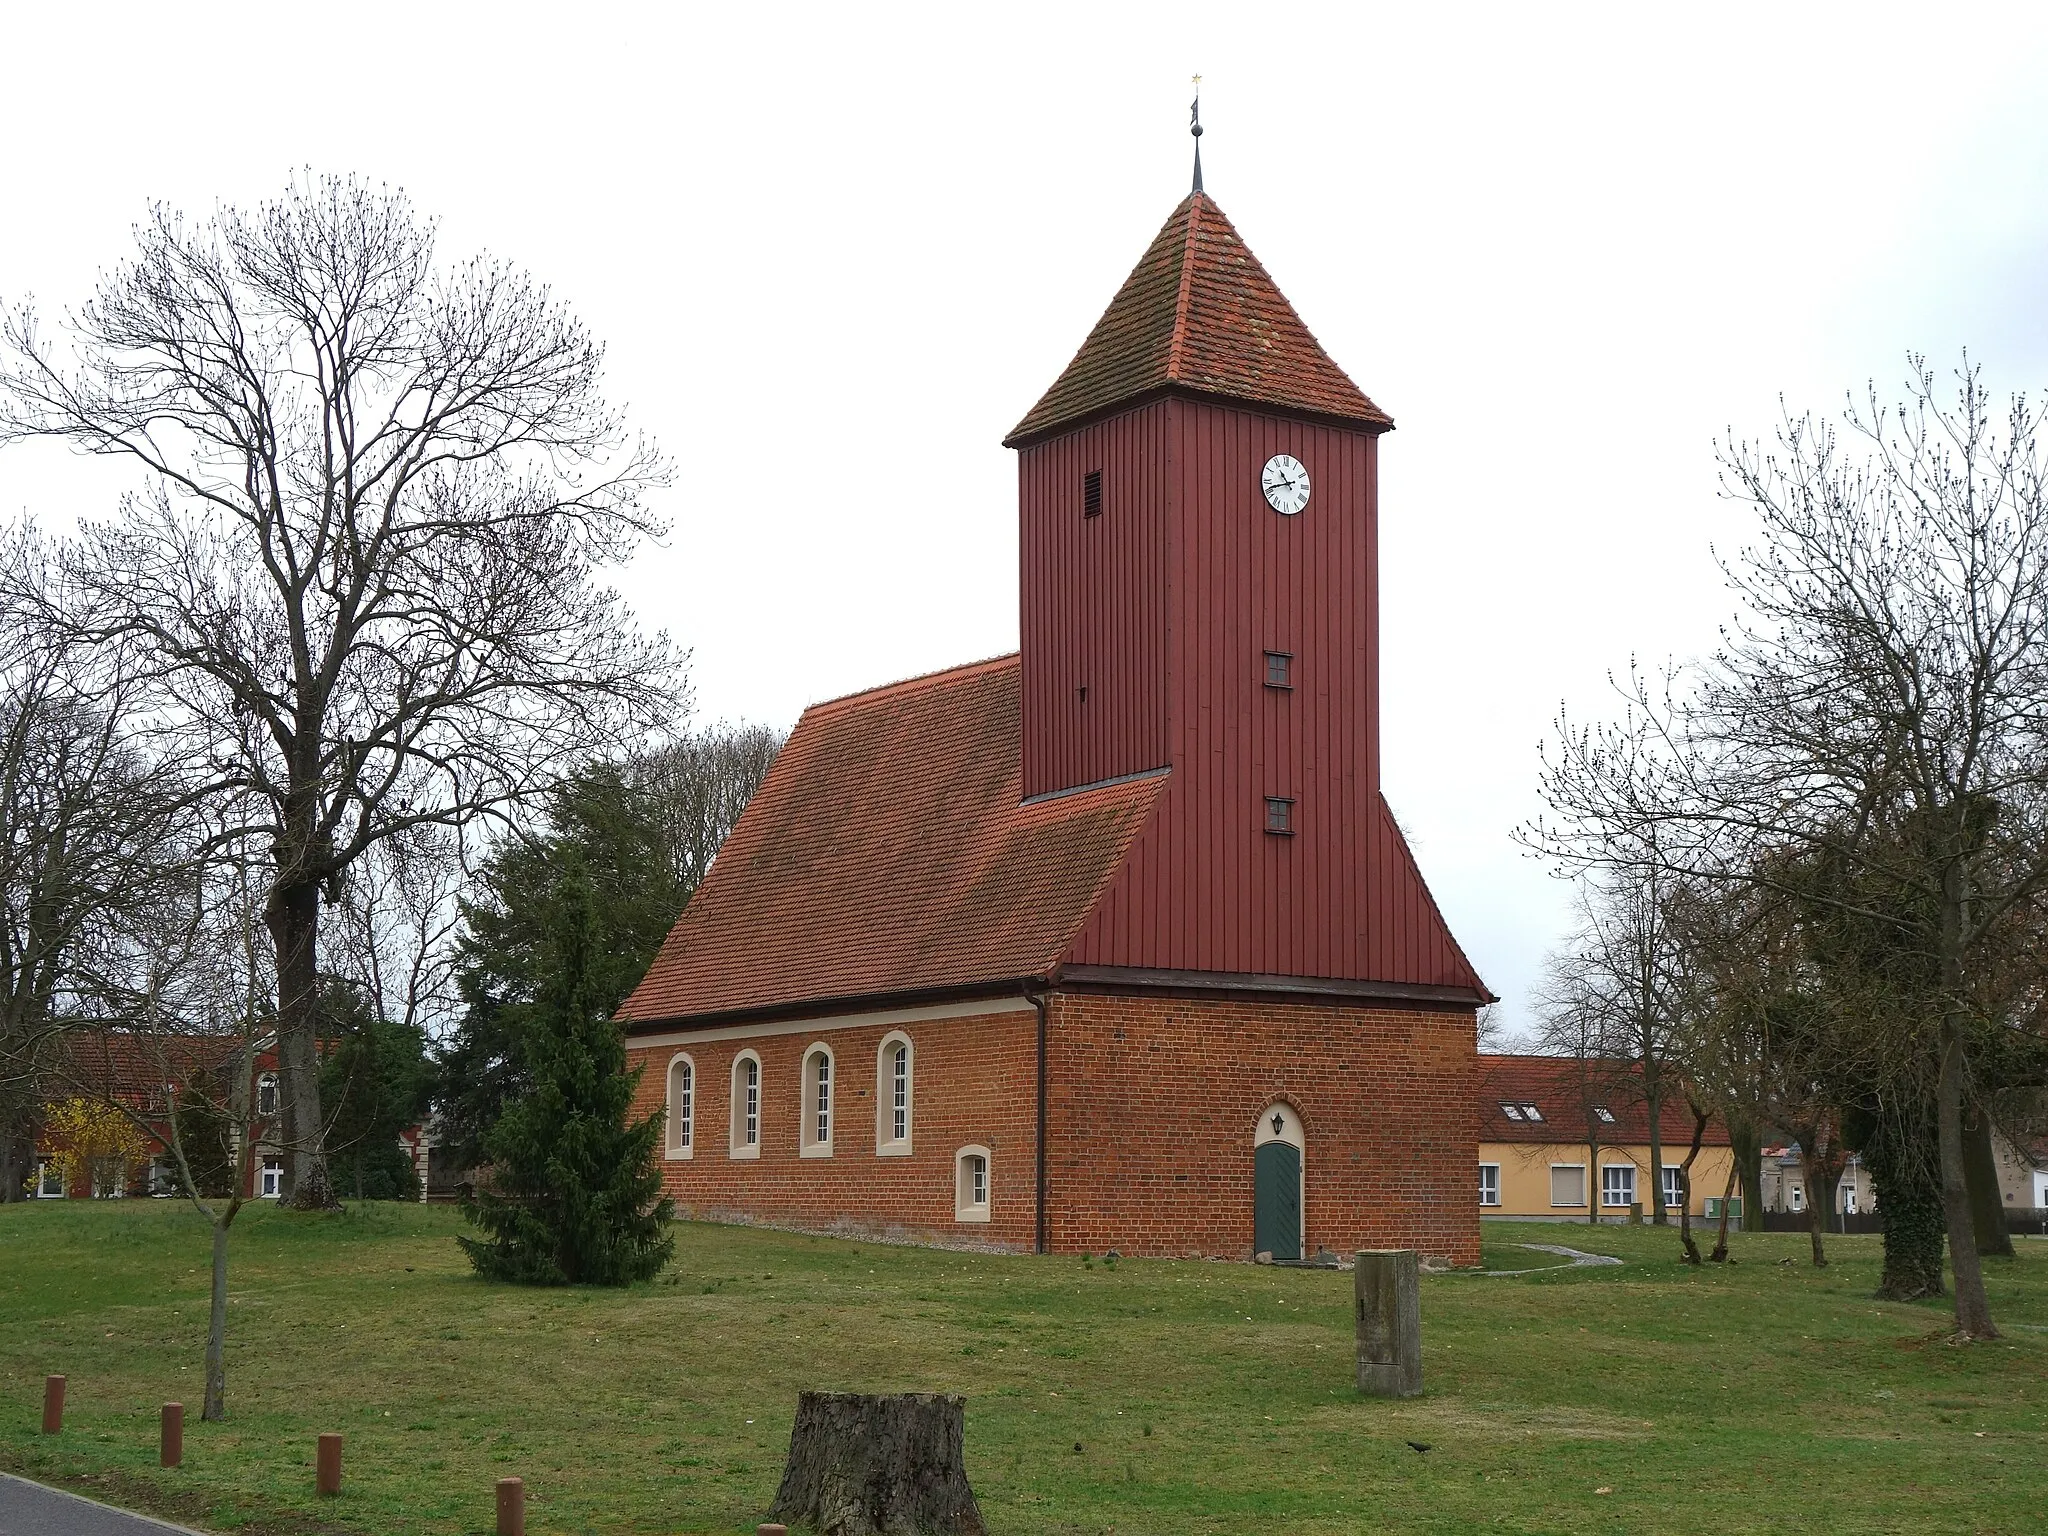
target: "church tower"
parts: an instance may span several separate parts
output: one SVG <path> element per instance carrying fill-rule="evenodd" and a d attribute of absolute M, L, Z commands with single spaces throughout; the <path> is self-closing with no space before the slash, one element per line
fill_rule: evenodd
<path fill-rule="evenodd" d="M 1216 203 L 1198 188 L 1175 209 L 1065 370 L 1005 441 L 1020 452 L 1022 787 L 1027 801 L 1147 773 L 1169 780 L 1153 820 L 1069 956 L 1069 967 L 1367 982 L 1469 998 L 1483 989 L 1445 927 L 1380 796 L 1377 473 L 1380 438 L 1394 423 L 1327 355 Z"/>

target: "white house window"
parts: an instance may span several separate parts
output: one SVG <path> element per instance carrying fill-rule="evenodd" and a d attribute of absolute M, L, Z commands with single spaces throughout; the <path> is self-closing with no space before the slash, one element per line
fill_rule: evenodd
<path fill-rule="evenodd" d="M 748 1050 L 735 1059 L 733 1070 L 731 1152 L 734 1157 L 758 1157 L 760 1148 L 761 1064 L 757 1056 Z"/>
<path fill-rule="evenodd" d="M 672 1158 L 685 1159 L 693 1157 L 694 1125 L 694 1062 L 687 1056 L 678 1056 L 672 1061 L 669 1071 L 667 1100 L 669 1125 L 668 1152 Z"/>
<path fill-rule="evenodd" d="M 881 1155 L 907 1155 L 911 1152 L 914 1110 L 914 1047 L 909 1038 L 899 1032 L 885 1036 L 878 1051 L 877 1152 Z"/>
<path fill-rule="evenodd" d="M 1551 1203 L 1553 1207 L 1583 1207 L 1586 1203 L 1585 1166 L 1578 1164 L 1553 1164 L 1551 1168 Z"/>
<path fill-rule="evenodd" d="M 1479 1204 L 1483 1206 L 1498 1206 L 1500 1202 L 1500 1168 L 1498 1164 L 1479 1164 Z"/>
<path fill-rule="evenodd" d="M 1844 1214 L 1852 1215 L 1857 1213 L 1857 1191 L 1853 1184 L 1843 1186 L 1843 1206 Z"/>
<path fill-rule="evenodd" d="M 62 1198 L 65 1192 L 61 1165 L 53 1161 L 47 1161 L 39 1164 L 37 1180 L 37 1195 L 41 1198 Z"/>
<path fill-rule="evenodd" d="M 1662 1187 L 1663 1203 L 1666 1209 L 1675 1210 L 1680 1209 L 1686 1204 L 1684 1186 L 1685 1182 L 1684 1169 L 1676 1165 L 1665 1165 L 1662 1170 Z"/>
<path fill-rule="evenodd" d="M 956 1219 L 965 1222 L 987 1222 L 990 1218 L 990 1154 L 986 1147 L 970 1146 L 960 1150 L 956 1158 Z"/>
<path fill-rule="evenodd" d="M 96 1171 L 93 1176 L 93 1194 L 95 1199 L 123 1198 L 126 1193 L 126 1169 L 121 1167 L 104 1176 Z"/>
<path fill-rule="evenodd" d="M 278 1092 L 278 1079 L 276 1074 L 267 1072 L 260 1075 L 257 1082 L 257 1114 L 265 1118 L 277 1114 Z"/>
<path fill-rule="evenodd" d="M 829 1047 L 818 1045 L 811 1048 L 805 1056 L 802 1083 L 801 1128 L 801 1151 L 804 1156 L 829 1156 L 832 1150 L 834 1095 L 834 1057 Z"/>
<path fill-rule="evenodd" d="M 1628 1207 L 1635 1202 L 1636 1168 L 1631 1164 L 1607 1165 L 1602 1168 L 1602 1205 L 1609 1207 Z"/>
<path fill-rule="evenodd" d="M 267 1199 L 275 1199 L 280 1197 L 283 1172 L 281 1158 L 265 1158 L 262 1163 L 260 1174 L 260 1197 Z"/>
<path fill-rule="evenodd" d="M 1802 1182 L 1788 1179 L 1785 1181 L 1789 1208 L 1793 1212 L 1803 1211 L 1804 1203 L 1804 1188 Z"/>

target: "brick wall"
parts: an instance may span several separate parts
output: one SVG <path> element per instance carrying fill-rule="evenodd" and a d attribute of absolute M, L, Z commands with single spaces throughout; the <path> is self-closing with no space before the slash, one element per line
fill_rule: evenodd
<path fill-rule="evenodd" d="M 664 1104 L 669 1064 L 679 1051 L 690 1054 L 697 1071 L 695 1148 L 690 1160 L 663 1158 L 664 1183 L 682 1213 L 710 1220 L 747 1219 L 791 1228 L 1031 1250 L 1035 1240 L 1036 1011 L 1027 1005 L 1016 1011 L 751 1037 L 628 1050 L 628 1066 L 646 1063 L 636 1100 L 636 1114 Z M 908 1036 L 914 1047 L 912 1153 L 877 1156 L 878 1051 L 892 1029 Z M 832 1156 L 802 1156 L 799 1141 L 804 1056 L 821 1041 L 834 1052 L 836 1082 Z M 750 1048 L 762 1062 L 760 1150 L 756 1159 L 733 1158 L 728 1151 L 734 1059 Z M 970 1143 L 990 1149 L 990 1221 L 961 1223 L 955 1216 L 955 1154 Z"/>
<path fill-rule="evenodd" d="M 1251 1257 L 1253 1140 L 1260 1113 L 1277 1100 L 1292 1104 L 1305 1127 L 1305 1245 L 1344 1253 L 1359 1247 L 1407 1247 L 1463 1265 L 1477 1262 L 1475 1055 L 1471 1014 L 1266 1002 L 1057 994 L 1050 1008 L 1049 1226 L 1054 1250 L 1245 1259 Z M 1036 1108 L 1036 1014 L 1022 1011 L 629 1049 L 629 1063 L 647 1065 L 637 1097 L 641 1113 L 663 1104 L 669 1061 L 686 1049 L 697 1067 L 695 1156 L 662 1162 L 666 1186 L 684 1212 L 705 1219 L 748 1219 L 791 1228 L 1028 1249 L 1033 1245 Z M 877 1156 L 878 1049 L 892 1027 L 915 1045 L 913 1154 Z M 802 1156 L 798 1142 L 803 1056 L 820 1040 L 835 1052 L 835 1124 L 831 1157 Z M 729 1154 L 733 1060 L 745 1048 L 762 1058 L 761 1148 L 757 1160 Z M 971 1143 L 991 1153 L 991 1221 L 967 1224 L 954 1219 L 955 1154 Z"/>
<path fill-rule="evenodd" d="M 1294 1106 L 1305 1133 L 1305 1250 L 1410 1247 L 1457 1264 L 1477 1263 L 1475 1034 L 1472 1014 L 1304 1004 L 1062 994 L 1054 999 L 1050 1036 L 1050 1226 L 1055 1251 L 1250 1258 L 1252 1246 L 1253 1145 L 1260 1112 L 1278 1100 Z"/>

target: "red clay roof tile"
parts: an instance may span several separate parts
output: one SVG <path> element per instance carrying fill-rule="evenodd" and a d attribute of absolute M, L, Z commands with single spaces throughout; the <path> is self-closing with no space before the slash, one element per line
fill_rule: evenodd
<path fill-rule="evenodd" d="M 1063 373 L 1004 441 L 1014 447 L 1130 400 L 1172 387 L 1388 428 L 1394 424 L 1329 357 L 1217 205 L 1198 191 L 1178 205 Z"/>
<path fill-rule="evenodd" d="M 815 705 L 806 711 L 643 980 L 618 1012 L 633 1024 L 882 994 L 958 988 L 1049 973 L 1152 808 L 1163 775 L 1021 805 L 1019 661 L 1013 654 Z"/>
<path fill-rule="evenodd" d="M 1632 1061 L 1507 1054 L 1481 1054 L 1477 1079 L 1482 1142 L 1574 1143 L 1587 1140 L 1590 1114 L 1603 1107 L 1614 1116 L 1613 1122 L 1595 1121 L 1601 1145 L 1634 1146 L 1649 1144 L 1649 1120 L 1640 1067 Z M 1690 1143 L 1693 1123 L 1684 1098 L 1674 1087 L 1660 1106 L 1661 1139 L 1669 1162 L 1679 1162 Z M 1726 1127 L 1717 1119 L 1707 1126 L 1703 1145 L 1728 1146 Z M 1543 1120 L 1510 1119 L 1502 1106 L 1511 1103 L 1518 1107 L 1535 1104 Z"/>

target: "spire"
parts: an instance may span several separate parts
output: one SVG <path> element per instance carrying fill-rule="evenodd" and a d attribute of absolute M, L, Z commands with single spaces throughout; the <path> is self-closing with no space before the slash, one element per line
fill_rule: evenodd
<path fill-rule="evenodd" d="M 1195 95 L 1191 107 L 1191 121 L 1190 132 L 1195 141 L 1192 186 L 1192 194 L 1202 194 L 1204 190 L 1200 154 L 1200 138 L 1203 132 L 1199 116 L 1199 90 L 1202 76 L 1196 74 L 1193 78 Z"/>
<path fill-rule="evenodd" d="M 1220 209 L 1198 186 L 1173 212 L 1064 371 L 1006 440 L 1013 448 L 1130 403 L 1170 391 L 1204 395 L 1359 424 L 1368 431 L 1386 430 L 1393 423 L 1328 356 Z"/>

